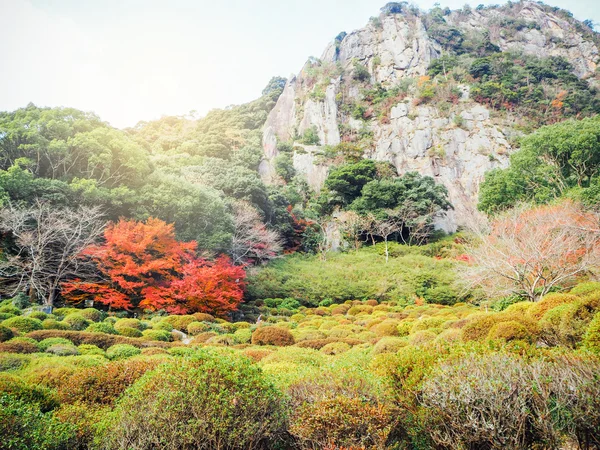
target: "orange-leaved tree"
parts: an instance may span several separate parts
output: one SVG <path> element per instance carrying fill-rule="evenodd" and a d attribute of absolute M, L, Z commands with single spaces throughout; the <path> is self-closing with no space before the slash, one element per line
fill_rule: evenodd
<path fill-rule="evenodd" d="M 489 294 L 497 296 L 515 294 L 526 296 L 532 301 L 536 301 L 554 288 L 569 282 L 576 276 L 587 272 L 600 264 L 600 221 L 598 215 L 571 201 L 564 201 L 558 204 L 529 207 L 525 205 L 513 209 L 496 218 L 487 226 L 477 227 L 476 231 L 478 238 L 470 248 L 468 254 L 469 265 L 466 271 L 465 278 L 474 284 L 485 288 Z"/>
<path fill-rule="evenodd" d="M 62 295 L 72 302 L 79 302 L 89 298 L 117 309 L 142 308 L 152 310 L 163 309 L 171 313 L 208 312 L 217 315 L 223 315 L 237 308 L 242 299 L 245 275 L 244 268 L 232 265 L 228 258 L 223 256 L 212 262 L 196 256 L 196 242 L 180 242 L 176 240 L 173 225 L 151 217 L 144 223 L 124 219 L 107 227 L 104 234 L 105 244 L 88 247 L 81 256 L 94 260 L 99 270 L 99 278 L 93 281 L 75 280 L 62 284 Z"/>

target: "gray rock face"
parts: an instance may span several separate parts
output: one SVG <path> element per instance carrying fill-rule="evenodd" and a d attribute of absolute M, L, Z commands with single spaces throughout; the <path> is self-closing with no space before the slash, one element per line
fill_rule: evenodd
<path fill-rule="evenodd" d="M 342 106 L 362 96 L 358 86 L 344 84 L 343 77 L 351 74 L 356 63 L 363 65 L 368 71 L 372 83 L 380 83 L 388 88 L 426 74 L 430 62 L 442 55 L 442 46 L 429 36 L 421 18 L 413 14 L 395 14 L 380 17 L 380 23 L 373 23 L 346 35 L 342 41 L 329 44 L 321 57 L 321 67 L 338 67 L 344 75 L 325 76 L 315 82 L 311 62 L 307 63 L 298 76 L 290 80 L 266 122 L 263 135 L 264 159 L 260 167 L 260 173 L 267 184 L 280 182 L 274 171 L 273 160 L 277 155 L 277 140 L 287 141 L 295 140 L 309 128 L 316 127 L 321 146 L 339 144 L 342 140 L 341 127 L 356 133 L 367 131 L 373 134 L 372 145 L 365 149 L 365 157 L 375 160 L 392 162 L 399 174 L 414 171 L 430 176 L 447 187 L 454 210 L 439 219 L 437 225 L 447 231 L 453 231 L 475 213 L 479 186 L 488 170 L 507 167 L 512 149 L 506 133 L 510 133 L 510 125 L 497 118 L 485 107 L 471 100 L 469 86 L 459 86 L 459 102 L 449 111 L 437 108 L 435 98 L 427 105 L 420 105 L 410 94 L 389 109 L 389 120 L 381 122 L 375 118 L 365 121 L 353 119 Z M 573 65 L 575 75 L 588 78 L 596 71 L 599 58 L 598 47 L 575 30 L 573 24 L 533 2 L 524 2 L 516 5 L 518 17 L 539 25 L 508 33 L 499 24 L 503 12 L 494 9 L 474 10 L 469 14 L 453 12 L 443 18 L 447 23 L 460 29 L 466 34 L 488 32 L 491 41 L 503 50 L 513 49 L 537 56 L 563 56 Z M 318 160 L 319 146 L 304 146 L 294 143 L 301 150 L 294 153 L 293 160 L 297 172 L 305 176 L 310 186 L 318 192 L 327 176 L 328 166 Z M 321 83 L 322 94 L 318 96 L 310 95 L 316 83 Z"/>

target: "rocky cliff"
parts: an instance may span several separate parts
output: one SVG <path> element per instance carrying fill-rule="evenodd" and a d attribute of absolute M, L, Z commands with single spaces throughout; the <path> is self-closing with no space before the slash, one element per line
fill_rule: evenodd
<path fill-rule="evenodd" d="M 285 141 L 291 149 L 294 167 L 317 192 L 321 188 L 331 165 L 340 161 L 330 154 L 342 143 L 353 143 L 362 149 L 364 158 L 391 162 L 399 174 L 414 170 L 430 176 L 447 187 L 454 210 L 439 220 L 438 226 L 451 232 L 476 210 L 478 188 L 487 170 L 506 166 L 525 119 L 509 108 L 498 108 L 471 95 L 473 77 L 460 75 L 460 66 L 450 75 L 443 64 L 436 80 L 431 74 L 432 63 L 456 57 L 470 65 L 475 58 L 503 51 L 525 59 L 529 55 L 539 58 L 560 57 L 570 63 L 570 71 L 580 79 L 595 85 L 599 59 L 597 34 L 562 11 L 532 2 L 522 2 L 505 6 L 454 11 L 437 8 L 428 12 L 419 11 L 405 3 L 390 3 L 363 28 L 347 34 L 341 33 L 325 50 L 319 59 L 311 58 L 296 77 L 290 79 L 265 125 L 263 139 L 264 159 L 260 167 L 261 176 L 268 183 L 282 182 L 276 174 L 275 161 Z M 319 137 L 311 142 L 305 138 L 308 132 Z"/>

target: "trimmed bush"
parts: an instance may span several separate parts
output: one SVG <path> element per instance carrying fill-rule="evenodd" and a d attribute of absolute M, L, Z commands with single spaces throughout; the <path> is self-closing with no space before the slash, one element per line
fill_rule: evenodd
<path fill-rule="evenodd" d="M 185 333 L 187 333 L 187 327 L 190 323 L 199 321 L 196 317 L 192 315 L 174 315 L 170 316 L 166 316 L 163 320 L 170 324 L 176 329 Z"/>
<path fill-rule="evenodd" d="M 0 313 L 9 314 L 16 316 L 21 315 L 21 310 L 15 306 L 11 304 L 6 305 L 0 306 Z"/>
<path fill-rule="evenodd" d="M 572 303 L 578 301 L 579 299 L 576 295 L 559 293 L 552 293 L 548 294 L 541 299 L 530 307 L 527 312 L 528 317 L 532 318 L 536 320 L 540 320 L 544 315 L 548 311 L 560 305 L 568 303 Z"/>
<path fill-rule="evenodd" d="M 328 355 L 335 355 L 343 353 L 350 350 L 351 346 L 344 342 L 332 342 L 327 344 L 320 349 L 321 352 Z"/>
<path fill-rule="evenodd" d="M 593 352 L 600 354 L 600 313 L 597 313 L 594 318 L 589 325 L 585 335 L 583 343 L 585 348 Z"/>
<path fill-rule="evenodd" d="M 29 342 L 17 341 L 10 340 L 2 343 L 0 343 L 0 352 L 15 353 L 21 353 L 26 354 L 39 352 L 38 346 Z"/>
<path fill-rule="evenodd" d="M 56 344 L 69 345 L 73 345 L 73 343 L 69 340 L 64 338 L 58 337 L 54 337 L 56 338 L 48 338 L 43 340 L 38 343 L 37 344 L 40 349 L 40 350 L 45 352 L 48 348 Z"/>
<path fill-rule="evenodd" d="M 159 341 L 168 342 L 172 341 L 172 337 L 170 332 L 165 330 L 159 330 L 147 329 L 142 332 L 144 339 L 155 341 Z M 135 330 L 138 331 L 140 330 Z"/>
<path fill-rule="evenodd" d="M 397 321 L 385 321 L 369 329 L 372 331 L 379 337 L 390 336 L 399 336 L 398 325 L 399 325 Z"/>
<path fill-rule="evenodd" d="M 106 349 L 111 346 L 117 344 L 128 344 L 137 347 L 155 346 L 162 347 L 169 347 L 172 343 L 153 341 L 146 341 L 134 338 L 130 338 L 123 336 L 98 333 L 83 332 L 55 330 L 39 330 L 28 334 L 28 337 L 35 339 L 37 341 L 52 337 L 61 337 L 71 340 L 75 345 L 88 344 L 96 345 L 102 349 Z"/>
<path fill-rule="evenodd" d="M 6 394 L 31 404 L 35 404 L 43 412 L 47 412 L 56 408 L 59 404 L 58 399 L 54 391 L 46 387 L 28 383 L 19 377 L 5 373 L 0 374 L 0 394 Z"/>
<path fill-rule="evenodd" d="M 406 346 L 408 344 L 407 340 L 399 337 L 382 337 L 375 345 L 373 350 L 374 354 L 389 353 L 394 353 L 398 352 L 401 348 Z"/>
<path fill-rule="evenodd" d="M 27 317 L 44 321 L 48 316 L 47 314 L 41 311 L 34 311 L 32 312 L 25 317 Z"/>
<path fill-rule="evenodd" d="M 11 329 L 3 325 L 0 325 L 0 343 L 3 342 L 7 341 L 13 337 L 13 333 Z"/>
<path fill-rule="evenodd" d="M 165 364 L 140 379 L 121 399 L 109 421 L 103 427 L 103 444 L 105 449 L 120 449 L 124 441 L 131 448 L 224 448 L 235 449 L 258 448 L 274 448 L 268 443 L 276 440 L 284 430 L 286 407 L 282 396 L 250 361 L 224 352 L 202 350 L 196 355 L 186 360 Z"/>
<path fill-rule="evenodd" d="M 42 413 L 37 406 L 18 399 L 12 396 L 0 393 L 0 436 L 2 436 L 2 448 L 24 450 L 33 449 L 57 450 L 74 448 L 75 436 L 74 426 L 69 424 L 63 424 L 50 413 Z"/>
<path fill-rule="evenodd" d="M 264 326 L 258 328 L 253 332 L 251 342 L 255 345 L 264 345 L 287 346 L 295 344 L 295 339 L 289 330 L 274 326 Z"/>
<path fill-rule="evenodd" d="M 368 448 L 379 449 L 387 448 L 386 443 L 396 424 L 396 413 L 387 406 L 370 402 L 357 398 L 350 398 L 343 396 L 335 397 L 301 405 L 292 416 L 289 432 L 301 442 L 303 448 Z"/>
<path fill-rule="evenodd" d="M 141 350 L 138 348 L 128 344 L 117 344 L 110 347 L 106 350 L 106 355 L 109 359 L 114 360 L 130 358 L 130 357 L 135 356 L 141 353 Z"/>
<path fill-rule="evenodd" d="M 0 372 L 16 371 L 20 370 L 24 368 L 28 365 L 30 361 L 30 357 L 22 355 L 12 354 L 4 353 L 6 354 L 0 354 Z"/>
<path fill-rule="evenodd" d="M 73 356 L 79 354 L 78 348 L 73 345 L 55 344 L 47 348 L 46 352 L 54 354 L 58 356 Z"/>
<path fill-rule="evenodd" d="M 13 328 L 17 330 L 22 333 L 26 333 L 37 330 L 41 330 L 43 328 L 42 323 L 40 320 L 32 318 L 20 316 L 17 316 L 7 319 L 2 322 L 2 325 L 9 328 Z"/>
<path fill-rule="evenodd" d="M 190 335 L 195 336 L 199 334 L 210 330 L 211 328 L 210 326 L 204 323 L 200 322 L 191 322 L 187 327 L 187 331 Z"/>
<path fill-rule="evenodd" d="M 97 355 L 105 357 L 106 356 L 106 352 L 97 346 L 96 345 L 86 344 L 82 344 L 77 347 L 80 354 L 83 355 Z"/>
<path fill-rule="evenodd" d="M 170 323 L 163 320 L 161 321 L 153 324 L 152 328 L 156 330 L 172 331 L 175 328 Z"/>
<path fill-rule="evenodd" d="M 88 326 L 90 322 L 78 312 L 76 313 L 72 313 L 66 316 L 63 320 L 63 322 L 69 325 L 72 330 L 80 331 L 85 330 Z"/>
<path fill-rule="evenodd" d="M 578 296 L 583 297 L 593 293 L 600 292 L 600 282 L 586 282 L 576 285 L 569 293 L 569 294 Z"/>
<path fill-rule="evenodd" d="M 196 321 L 201 322 L 213 322 L 215 321 L 215 317 L 209 314 L 203 313 L 194 313 L 193 315 Z"/>
<path fill-rule="evenodd" d="M 120 335 L 129 337 L 134 338 L 142 337 L 143 335 L 142 331 L 136 328 L 122 327 L 121 327 L 116 331 L 118 331 Z"/>
<path fill-rule="evenodd" d="M 491 328 L 488 335 L 488 339 L 493 339 L 502 340 L 507 342 L 515 340 L 520 340 L 532 343 L 534 339 L 534 337 L 524 325 L 516 321 L 507 321 L 505 322 L 497 323 Z"/>
<path fill-rule="evenodd" d="M 104 333 L 111 334 L 115 335 L 119 333 L 117 331 L 110 323 L 106 322 L 100 322 L 96 323 L 93 323 L 88 326 L 85 331 L 89 332 Z"/>
<path fill-rule="evenodd" d="M 137 359 L 114 361 L 103 366 L 101 371 L 96 368 L 87 368 L 78 370 L 57 387 L 57 392 L 62 403 L 74 403 L 81 402 L 86 404 L 113 405 L 125 390 L 148 371 L 155 369 L 162 361 L 155 359 Z"/>
<path fill-rule="evenodd" d="M 137 329 L 141 332 L 143 330 L 143 326 L 140 320 L 133 318 L 123 318 L 114 323 L 114 327 L 119 333 L 121 329 L 126 328 L 130 328 Z"/>
<path fill-rule="evenodd" d="M 42 323 L 42 325 L 43 329 L 50 330 L 69 330 L 70 328 L 68 324 L 61 322 L 60 322 L 55 319 L 45 319 Z"/>
<path fill-rule="evenodd" d="M 105 315 L 106 314 L 94 308 L 86 308 L 82 310 L 81 309 L 80 313 L 84 318 L 90 321 L 94 322 L 98 322 L 102 321 Z"/>
<path fill-rule="evenodd" d="M 433 332 L 429 330 L 423 330 L 415 333 L 409 336 L 409 343 L 415 346 L 418 346 L 426 344 L 436 339 L 437 335 Z"/>
<path fill-rule="evenodd" d="M 81 450 L 94 448 L 93 442 L 97 432 L 98 424 L 104 420 L 110 412 L 110 408 L 102 405 L 93 405 L 80 403 L 74 404 L 63 404 L 53 413 L 54 417 L 63 423 L 74 427 L 76 435 L 71 448 Z"/>

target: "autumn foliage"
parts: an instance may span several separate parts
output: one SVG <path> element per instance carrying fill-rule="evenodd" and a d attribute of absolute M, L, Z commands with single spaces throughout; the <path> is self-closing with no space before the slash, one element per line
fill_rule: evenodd
<path fill-rule="evenodd" d="M 62 285 L 62 295 L 72 302 L 80 302 L 89 298 L 117 309 L 141 308 L 151 310 L 163 309 L 170 313 L 186 313 L 201 312 L 222 315 L 236 309 L 242 299 L 245 275 L 243 268 L 233 265 L 225 255 L 213 262 L 196 256 L 196 242 L 180 242 L 176 240 L 173 226 L 157 219 L 150 218 L 145 223 L 125 220 L 109 225 L 104 234 L 105 244 L 88 247 L 83 253 L 83 257 L 92 259 L 97 265 L 101 276 L 98 280 L 90 281 L 75 280 Z"/>

